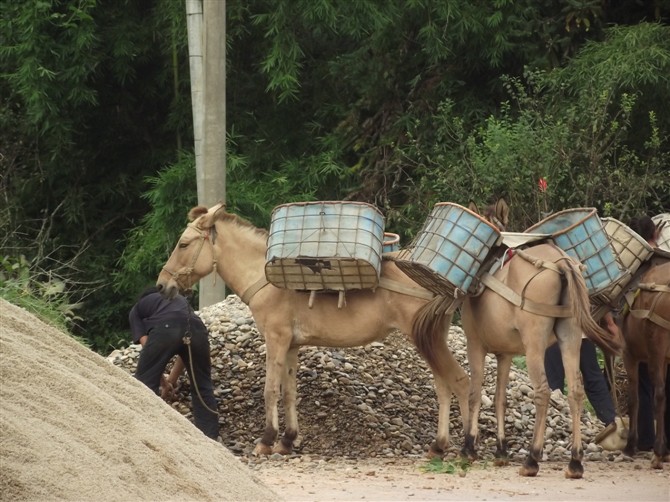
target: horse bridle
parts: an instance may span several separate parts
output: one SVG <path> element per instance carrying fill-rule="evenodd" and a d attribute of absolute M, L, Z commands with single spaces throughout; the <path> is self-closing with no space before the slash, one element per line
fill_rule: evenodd
<path fill-rule="evenodd" d="M 193 223 L 190 223 L 186 226 L 193 229 L 199 234 L 198 238 L 200 241 L 198 248 L 192 259 L 190 266 L 185 269 L 180 270 L 176 272 L 173 272 L 164 266 L 162 270 L 169 274 L 183 291 L 189 289 L 180 281 L 182 276 L 190 277 L 204 245 L 205 240 L 210 240 L 210 231 L 204 231 L 199 228 Z M 212 272 L 216 272 L 217 266 L 217 259 L 214 250 L 213 241 L 209 241 L 212 247 L 212 254 L 213 258 L 212 263 Z M 216 274 L 214 275 L 214 281 L 216 281 Z"/>

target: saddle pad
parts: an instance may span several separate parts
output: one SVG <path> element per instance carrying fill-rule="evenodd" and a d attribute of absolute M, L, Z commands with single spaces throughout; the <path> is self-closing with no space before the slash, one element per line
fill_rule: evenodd
<path fill-rule="evenodd" d="M 510 248 L 515 248 L 527 245 L 531 243 L 535 243 L 550 238 L 552 234 L 530 233 L 508 232 L 501 232 L 503 245 L 504 245 Z"/>

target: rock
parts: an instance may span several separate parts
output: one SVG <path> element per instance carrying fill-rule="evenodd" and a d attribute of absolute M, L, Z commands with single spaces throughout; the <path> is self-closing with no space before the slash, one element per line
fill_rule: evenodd
<path fill-rule="evenodd" d="M 298 414 L 300 429 L 294 453 L 317 460 L 324 458 L 392 458 L 423 455 L 435 438 L 438 407 L 431 372 L 407 339 L 401 333 L 394 333 L 383 341 L 352 348 L 302 347 L 299 352 L 298 387 Z M 234 294 L 198 313 L 210 330 L 213 379 L 220 417 L 222 441 L 235 455 L 248 462 L 258 462 L 251 453 L 265 426 L 263 394 L 266 348 L 247 307 Z M 513 366 L 507 390 L 508 407 L 505 419 L 505 431 L 511 458 L 524 459 L 530 446 L 535 418 L 532 387 L 526 371 Z M 544 456 L 550 460 L 568 460 L 571 425 L 566 397 L 555 391 L 549 405 Z M 487 359 L 480 417 L 479 456 L 486 459 L 494 456 L 496 423 L 492 400 L 495 393 L 496 359 L 489 355 Z M 582 438 L 590 460 L 607 457 L 594 442 L 595 435 L 603 426 L 586 412 L 582 418 Z M 463 443 L 463 426 L 455 397 L 451 404 L 451 444 L 444 458 L 456 458 Z M 107 360 L 133 374 L 141 350 L 138 344 L 110 353 Z M 460 326 L 451 326 L 448 339 L 451 350 L 461 365 L 468 371 L 464 333 Z M 174 408 L 191 420 L 189 381 L 182 375 Z M 279 416 L 282 427 L 284 416 L 280 400 Z"/>

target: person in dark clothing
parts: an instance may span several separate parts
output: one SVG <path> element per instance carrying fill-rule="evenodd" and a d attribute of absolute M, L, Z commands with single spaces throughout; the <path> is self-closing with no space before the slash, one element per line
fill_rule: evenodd
<path fill-rule="evenodd" d="M 598 363 L 595 344 L 590 340 L 583 337 L 580 352 L 580 370 L 582 375 L 585 392 L 596 414 L 597 418 L 607 426 L 614 424 L 616 413 L 612 397 L 609 391 L 606 380 Z M 552 391 L 558 389 L 563 393 L 565 374 L 559 346 L 556 342 L 545 351 L 545 370 L 549 386 Z"/>
<path fill-rule="evenodd" d="M 149 387 L 154 393 L 158 394 L 162 376 L 167 364 L 175 355 L 179 355 L 184 362 L 190 379 L 193 414 L 196 427 L 209 437 L 216 440 L 219 434 L 217 403 L 214 396 L 211 375 L 211 358 L 207 327 L 191 308 L 186 298 L 180 295 L 171 300 L 164 299 L 154 286 L 145 290 L 129 313 L 130 326 L 133 342 L 142 344 L 135 377 Z"/>

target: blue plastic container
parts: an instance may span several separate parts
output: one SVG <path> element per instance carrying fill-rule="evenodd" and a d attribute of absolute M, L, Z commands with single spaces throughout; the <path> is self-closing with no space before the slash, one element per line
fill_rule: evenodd
<path fill-rule="evenodd" d="M 526 230 L 525 232 L 550 234 L 555 244 L 562 249 L 570 256 L 576 259 L 585 265 L 586 269 L 583 273 L 588 290 L 590 295 L 594 295 L 607 288 L 613 283 L 619 280 L 625 272 L 620 267 L 608 236 L 595 208 L 578 208 L 566 210 L 553 214 Z"/>
<path fill-rule="evenodd" d="M 440 295 L 453 293 L 455 288 L 460 291 L 460 295 L 466 294 L 490 252 L 501 240 L 501 233 L 496 227 L 477 214 L 457 204 L 448 202 L 435 205 L 423 228 L 414 241 L 407 262 L 398 262 L 399 267 L 420 285 Z"/>
<path fill-rule="evenodd" d="M 267 280 L 278 287 L 299 290 L 341 290 L 375 288 L 379 281 L 384 234 L 384 216 L 374 205 L 358 202 L 321 201 L 279 205 L 273 210 L 268 240 L 265 271 Z"/>
<path fill-rule="evenodd" d="M 400 250 L 400 237 L 397 233 L 384 232 L 383 253 L 395 252 Z"/>

